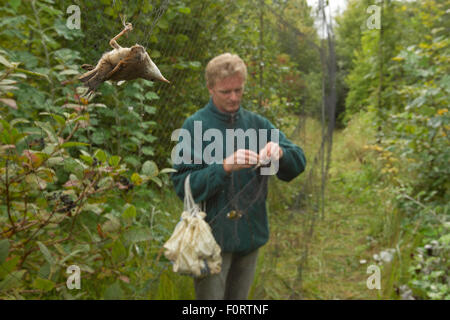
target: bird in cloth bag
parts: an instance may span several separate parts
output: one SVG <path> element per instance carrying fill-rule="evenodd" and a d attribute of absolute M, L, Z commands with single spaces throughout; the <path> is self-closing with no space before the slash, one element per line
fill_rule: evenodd
<path fill-rule="evenodd" d="M 212 233 L 209 224 L 204 220 L 206 213 L 194 202 L 189 182 L 189 174 L 185 180 L 185 187 L 184 210 L 181 216 L 181 220 L 177 225 L 172 235 L 163 247 L 166 258 L 173 262 L 173 271 L 176 272 L 196 277 L 202 277 L 207 275 L 219 273 L 221 270 L 222 257 L 221 259 L 221 250 Z"/>

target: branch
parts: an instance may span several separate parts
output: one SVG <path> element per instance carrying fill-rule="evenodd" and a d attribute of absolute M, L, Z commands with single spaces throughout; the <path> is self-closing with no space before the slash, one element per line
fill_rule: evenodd
<path fill-rule="evenodd" d="M 86 196 L 87 190 L 90 190 L 96 184 L 99 179 L 98 174 L 98 172 L 97 172 L 95 177 L 90 185 L 86 186 L 79 198 L 78 198 L 76 202 L 79 202 L 79 204 L 77 208 L 77 211 L 75 212 L 71 227 L 69 234 L 69 237 L 71 237 L 75 223 L 77 217 L 78 217 L 80 209 L 81 209 L 82 205 L 82 201 L 85 196 Z"/>
<path fill-rule="evenodd" d="M 78 129 L 79 129 L 80 125 L 80 124 L 81 123 L 77 122 L 74 128 L 67 138 L 64 141 L 64 143 L 69 141 L 73 136 Z"/>
<path fill-rule="evenodd" d="M 11 213 L 11 206 L 10 201 L 9 186 L 10 184 L 8 180 L 9 179 L 8 176 L 9 172 L 8 167 L 9 169 L 8 162 L 9 162 L 7 158 L 6 160 L 6 164 L 5 168 L 6 170 L 5 175 L 6 181 L 5 185 L 6 189 L 6 201 L 7 211 L 8 217 L 12 227 L 13 235 L 16 231 L 15 230 L 15 224 L 12 218 Z"/>

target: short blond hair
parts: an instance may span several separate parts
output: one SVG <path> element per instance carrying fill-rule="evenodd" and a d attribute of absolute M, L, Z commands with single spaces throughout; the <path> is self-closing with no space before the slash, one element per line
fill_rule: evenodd
<path fill-rule="evenodd" d="M 229 53 L 225 53 L 215 57 L 207 63 L 205 74 L 207 88 L 213 88 L 217 80 L 221 80 L 227 77 L 237 74 L 241 75 L 245 83 L 247 75 L 247 70 L 246 66 L 244 62 L 238 55 Z"/>

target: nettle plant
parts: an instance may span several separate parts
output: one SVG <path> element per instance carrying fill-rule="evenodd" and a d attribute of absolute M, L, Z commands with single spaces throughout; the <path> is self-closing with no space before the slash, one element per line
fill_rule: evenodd
<path fill-rule="evenodd" d="M 119 156 L 110 155 L 99 148 L 92 153 L 86 152 L 86 143 L 72 141 L 76 132 L 88 126 L 89 116 L 87 105 L 76 112 L 59 114 L 41 113 L 45 120 L 32 123 L 24 118 L 8 121 L 1 116 L 0 121 L 0 298 L 13 298 L 55 296 L 66 298 L 76 298 L 80 296 L 98 298 L 109 292 L 119 297 L 124 293 L 115 281 L 120 278 L 126 286 L 124 290 L 134 291 L 133 282 L 134 273 L 135 257 L 152 237 L 152 230 L 136 218 L 139 212 L 132 203 L 134 190 L 157 178 L 164 170 L 159 171 L 152 161 L 144 162 L 140 173 L 135 172 L 131 174 Z M 67 268 L 71 265 L 76 265 L 81 269 L 82 279 L 92 279 L 81 293 L 76 296 L 71 295 L 66 286 Z M 113 206 L 108 202 L 112 199 L 116 201 L 122 198 L 121 205 Z"/>

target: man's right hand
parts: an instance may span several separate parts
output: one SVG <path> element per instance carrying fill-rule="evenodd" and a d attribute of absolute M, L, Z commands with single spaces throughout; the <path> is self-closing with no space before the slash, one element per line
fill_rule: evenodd
<path fill-rule="evenodd" d="M 228 173 L 230 173 L 233 171 L 237 171 L 246 168 L 250 168 L 258 164 L 259 157 L 258 154 L 250 150 L 244 149 L 239 149 L 231 155 L 224 160 L 223 165 L 224 170 Z"/>

